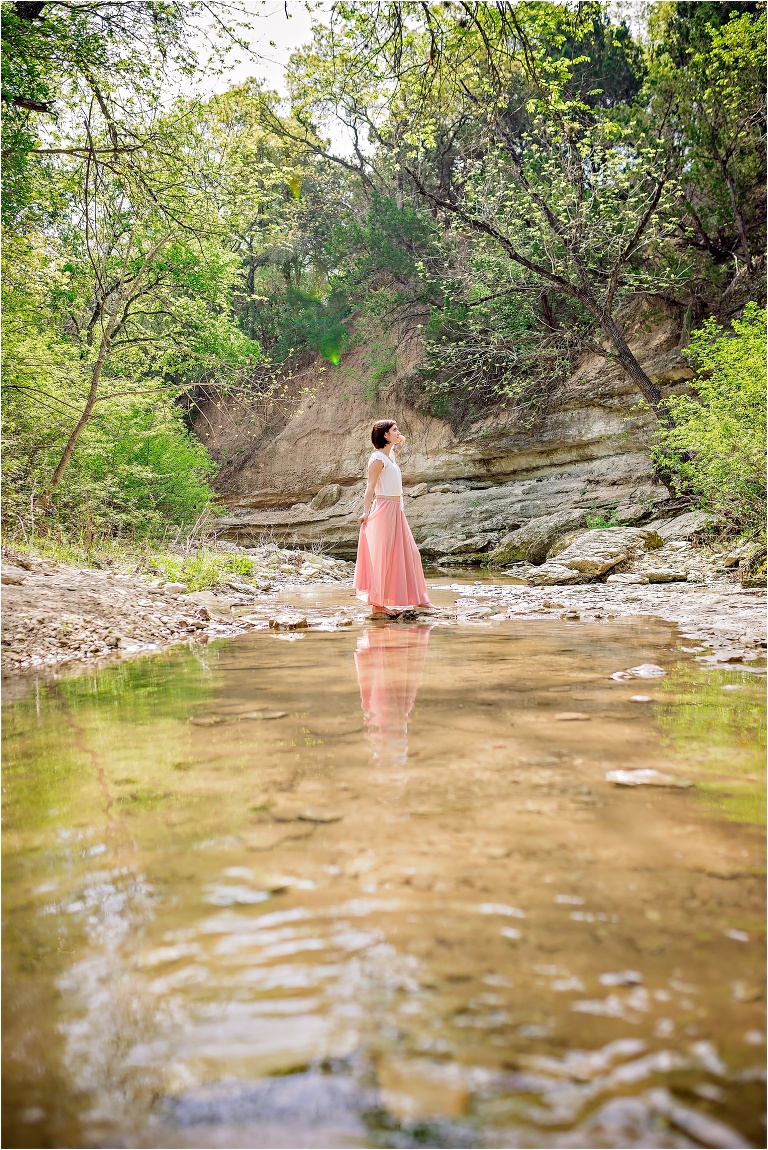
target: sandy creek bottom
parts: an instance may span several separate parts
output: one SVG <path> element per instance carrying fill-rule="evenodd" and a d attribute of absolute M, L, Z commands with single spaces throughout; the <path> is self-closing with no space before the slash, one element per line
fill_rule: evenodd
<path fill-rule="evenodd" d="M 765 1147 L 763 849 L 760 810 L 762 680 L 744 670 L 704 671 L 682 650 L 675 627 L 647 618 L 586 624 L 554 620 L 454 627 L 384 624 L 342 633 L 252 634 L 11 690 L 5 711 L 4 954 L 4 1147 Z M 688 790 L 612 787 L 605 771 L 648 765 L 694 781 Z M 610 673 L 647 661 L 668 668 L 664 680 L 619 682 Z"/>

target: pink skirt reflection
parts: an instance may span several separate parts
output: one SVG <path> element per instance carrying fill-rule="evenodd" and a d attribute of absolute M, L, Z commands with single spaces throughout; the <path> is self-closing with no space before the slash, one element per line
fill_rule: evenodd
<path fill-rule="evenodd" d="M 420 554 L 400 502 L 394 499 L 376 499 L 366 524 L 361 525 L 354 581 L 354 586 L 359 598 L 370 604 L 393 607 L 431 606 L 424 577 Z"/>
<path fill-rule="evenodd" d="M 374 759 L 382 765 L 403 765 L 408 757 L 407 722 L 420 687 L 431 626 L 387 626 L 366 630 L 358 641 L 355 658 L 363 712 Z"/>

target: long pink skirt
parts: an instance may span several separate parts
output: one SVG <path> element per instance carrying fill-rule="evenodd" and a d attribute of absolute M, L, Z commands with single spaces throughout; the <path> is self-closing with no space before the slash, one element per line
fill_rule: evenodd
<path fill-rule="evenodd" d="M 420 555 L 400 502 L 394 499 L 376 499 L 366 523 L 361 525 L 354 582 L 358 597 L 368 604 L 394 607 L 431 606 L 424 577 Z"/>

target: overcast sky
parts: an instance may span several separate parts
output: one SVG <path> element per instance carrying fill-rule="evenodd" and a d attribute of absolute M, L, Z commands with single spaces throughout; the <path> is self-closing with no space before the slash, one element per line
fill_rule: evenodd
<path fill-rule="evenodd" d="M 319 15 L 328 7 L 328 3 L 306 2 L 300 0 L 239 0 L 239 5 L 247 11 L 252 27 L 250 35 L 250 54 L 241 48 L 233 47 L 229 54 L 230 71 L 212 81 L 212 90 L 221 90 L 254 75 L 282 95 L 286 94 L 284 76 L 290 53 L 311 40 L 311 10 Z M 232 19 L 227 10 L 230 6 L 223 0 L 220 6 L 223 19 Z"/>

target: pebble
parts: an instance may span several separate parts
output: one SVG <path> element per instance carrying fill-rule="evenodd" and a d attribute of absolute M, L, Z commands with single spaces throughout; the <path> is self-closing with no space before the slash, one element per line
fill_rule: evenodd
<path fill-rule="evenodd" d="M 271 617 L 269 623 L 270 628 L 281 631 L 293 631 L 306 629 L 308 625 L 306 617 L 299 615 L 286 615 Z"/>
<path fill-rule="evenodd" d="M 622 786 L 652 786 L 686 788 L 692 786 L 690 782 L 658 771 L 652 768 L 641 768 L 609 771 L 605 774 L 606 781 Z"/>
<path fill-rule="evenodd" d="M 625 680 L 633 678 L 653 678 L 665 676 L 666 672 L 662 667 L 652 664 L 642 664 L 627 670 L 615 672 L 610 677 L 615 680 Z"/>
<path fill-rule="evenodd" d="M 591 717 L 590 715 L 580 712 L 561 712 L 554 715 L 554 720 L 563 722 L 570 721 L 588 721 Z"/>

